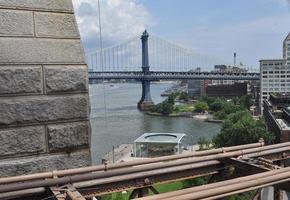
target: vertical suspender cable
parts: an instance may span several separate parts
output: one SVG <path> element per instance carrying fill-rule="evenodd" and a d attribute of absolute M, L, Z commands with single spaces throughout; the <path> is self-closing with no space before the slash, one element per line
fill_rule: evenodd
<path fill-rule="evenodd" d="M 98 4 L 98 9 L 99 25 L 99 32 L 100 48 L 100 58 L 101 62 L 100 63 L 102 71 L 103 73 L 104 71 L 103 54 L 103 47 L 102 32 L 101 15 L 100 0 L 97 0 Z M 103 100 L 105 115 L 105 133 L 108 134 L 109 134 L 108 130 L 107 121 L 107 110 L 106 99 L 105 82 L 104 84 L 105 79 L 104 76 L 102 81 L 103 91 Z"/>

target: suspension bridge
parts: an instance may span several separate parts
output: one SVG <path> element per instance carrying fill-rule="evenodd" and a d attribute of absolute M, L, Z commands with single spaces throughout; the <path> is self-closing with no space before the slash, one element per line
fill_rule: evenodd
<path fill-rule="evenodd" d="M 145 30 L 141 37 L 141 43 L 139 37 L 133 38 L 125 42 L 112 47 L 102 49 L 98 51 L 86 53 L 89 67 L 89 79 L 90 83 L 96 83 L 97 80 L 104 80 L 121 79 L 142 81 L 142 97 L 137 106 L 142 110 L 145 110 L 153 104 L 150 93 L 150 82 L 160 80 L 190 80 L 194 79 L 221 80 L 257 80 L 261 77 L 259 73 L 250 71 L 246 72 L 222 72 L 212 71 L 213 66 L 217 64 L 229 64 L 226 62 L 218 59 L 203 55 L 191 50 L 182 47 L 155 36 L 149 36 L 148 32 Z"/>

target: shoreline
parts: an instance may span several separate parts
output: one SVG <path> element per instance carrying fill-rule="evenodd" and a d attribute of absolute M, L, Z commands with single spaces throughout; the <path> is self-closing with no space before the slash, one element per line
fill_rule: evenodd
<path fill-rule="evenodd" d="M 144 112 L 144 114 L 152 116 L 165 117 L 181 117 L 192 118 L 198 121 L 213 123 L 221 123 L 224 121 L 222 120 L 213 119 L 213 116 L 209 114 L 200 114 L 188 112 L 174 113 L 168 114 L 170 115 L 165 115 L 160 113 L 152 112 Z"/>

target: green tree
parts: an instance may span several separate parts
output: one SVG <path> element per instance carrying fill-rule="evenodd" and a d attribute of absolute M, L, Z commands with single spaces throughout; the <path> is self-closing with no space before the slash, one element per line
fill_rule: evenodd
<path fill-rule="evenodd" d="M 229 115 L 224 121 L 222 125 L 221 132 L 213 138 L 213 142 L 216 147 L 221 147 L 239 145 L 257 142 L 260 138 L 264 139 L 266 143 L 271 143 L 274 139 L 274 135 L 268 132 L 267 132 L 265 123 L 262 119 L 257 121 L 253 119 L 249 111 L 239 111 Z"/>
<path fill-rule="evenodd" d="M 227 116 L 227 115 L 222 109 L 221 111 L 217 111 L 219 112 L 214 113 L 214 117 L 219 120 L 224 120 Z"/>
<path fill-rule="evenodd" d="M 174 109 L 174 105 L 173 105 L 166 100 L 164 101 L 163 102 L 156 105 L 152 107 L 150 111 L 153 112 L 160 113 L 166 115 L 170 114 L 172 113 Z"/>
<path fill-rule="evenodd" d="M 161 103 L 161 113 L 167 115 L 172 113 L 174 109 L 174 106 L 170 103 L 167 101 L 165 101 Z"/>
<path fill-rule="evenodd" d="M 175 93 L 173 93 L 169 95 L 167 101 L 168 103 L 174 105 L 175 103 L 175 98 L 176 98 L 174 94 Z"/>
<path fill-rule="evenodd" d="M 181 100 L 188 101 L 189 99 L 187 92 L 181 92 L 179 95 L 179 99 Z"/>
<path fill-rule="evenodd" d="M 240 99 L 240 105 L 244 108 L 249 110 L 251 105 L 250 99 L 250 95 L 244 95 L 246 96 L 242 96 Z"/>
<path fill-rule="evenodd" d="M 195 102 L 194 108 L 194 112 L 202 113 L 208 110 L 208 106 L 207 103 L 203 102 L 197 102 L 196 104 Z"/>
<path fill-rule="evenodd" d="M 225 100 L 224 100 L 220 98 L 216 98 L 218 99 L 214 99 L 216 100 L 210 104 L 209 105 L 209 109 L 212 111 L 217 112 L 221 110 L 222 110 L 223 107 L 225 103 Z"/>

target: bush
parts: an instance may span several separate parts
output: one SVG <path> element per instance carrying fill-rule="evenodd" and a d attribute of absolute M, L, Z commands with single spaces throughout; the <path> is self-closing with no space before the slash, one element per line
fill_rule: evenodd
<path fill-rule="evenodd" d="M 227 116 L 227 114 L 223 111 L 219 111 L 215 113 L 214 112 L 214 117 L 219 120 L 224 120 Z"/>
<path fill-rule="evenodd" d="M 159 113 L 167 115 L 172 113 L 174 108 L 174 106 L 166 100 L 164 101 L 163 102 L 156 105 L 152 107 L 150 111 L 153 112 Z"/>
<path fill-rule="evenodd" d="M 201 113 L 203 113 L 208 110 L 208 106 L 207 103 L 203 102 L 197 102 L 194 106 L 194 112 Z"/>
<path fill-rule="evenodd" d="M 199 141 L 197 142 L 199 146 L 199 150 L 206 150 L 210 149 L 211 143 L 212 143 L 211 140 L 207 139 L 203 137 L 201 137 L 197 140 Z"/>
<path fill-rule="evenodd" d="M 217 112 L 221 110 L 222 110 L 223 107 L 225 103 L 225 101 L 219 98 L 218 97 L 215 101 L 210 104 L 209 105 L 209 109 L 212 111 Z"/>

